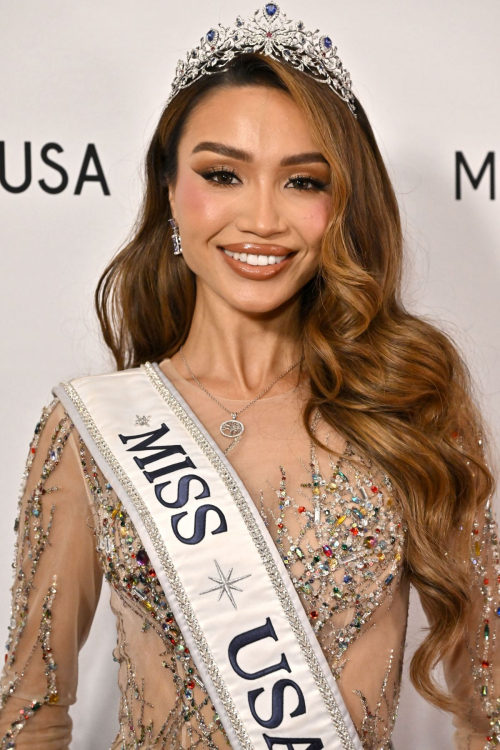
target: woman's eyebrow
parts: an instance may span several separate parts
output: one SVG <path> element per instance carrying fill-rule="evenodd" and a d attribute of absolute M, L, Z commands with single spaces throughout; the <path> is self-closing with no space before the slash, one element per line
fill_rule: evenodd
<path fill-rule="evenodd" d="M 228 157 L 234 158 L 242 161 L 249 162 L 253 161 L 252 155 L 245 151 L 229 145 L 218 142 L 204 141 L 196 145 L 193 150 L 192 154 L 202 151 L 210 151 Z M 291 166 L 306 163 L 319 162 L 328 164 L 327 159 L 319 152 L 306 152 L 285 157 L 280 161 L 280 166 Z"/>
<path fill-rule="evenodd" d="M 204 141 L 195 146 L 192 152 L 192 154 L 202 151 L 211 151 L 219 154 L 225 156 L 248 162 L 252 161 L 252 156 L 243 150 L 218 142 Z"/>
<path fill-rule="evenodd" d="M 279 166 L 291 166 L 306 163 L 320 162 L 322 163 L 329 164 L 326 158 L 319 152 L 306 152 L 298 154 L 289 156 L 282 159 Z"/>

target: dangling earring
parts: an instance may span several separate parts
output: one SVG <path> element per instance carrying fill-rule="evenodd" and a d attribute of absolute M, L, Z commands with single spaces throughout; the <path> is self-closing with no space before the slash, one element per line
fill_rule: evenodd
<path fill-rule="evenodd" d="M 168 221 L 172 228 L 172 239 L 174 248 L 173 252 L 174 256 L 182 253 L 182 248 L 178 224 L 174 218 L 170 218 Z"/>

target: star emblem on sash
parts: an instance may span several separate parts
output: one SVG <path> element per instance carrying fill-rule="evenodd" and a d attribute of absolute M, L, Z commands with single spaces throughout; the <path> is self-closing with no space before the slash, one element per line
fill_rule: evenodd
<path fill-rule="evenodd" d="M 225 592 L 236 610 L 237 606 L 231 590 L 239 591 L 243 590 L 234 584 L 252 575 L 250 573 L 231 580 L 231 578 L 233 571 L 232 567 L 227 575 L 227 576 L 223 573 L 220 566 L 216 560 L 214 560 L 215 565 L 220 578 L 208 576 L 210 580 L 214 581 L 217 585 L 200 593 L 200 595 L 215 591 L 220 591 L 219 596 L 217 601 L 220 601 Z"/>
<path fill-rule="evenodd" d="M 142 416 L 136 415 L 136 420 L 135 424 L 141 426 L 149 426 L 151 418 L 151 416 Z"/>

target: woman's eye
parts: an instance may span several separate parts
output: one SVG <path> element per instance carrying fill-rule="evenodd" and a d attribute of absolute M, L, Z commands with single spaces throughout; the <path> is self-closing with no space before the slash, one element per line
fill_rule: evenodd
<path fill-rule="evenodd" d="M 227 170 L 216 170 L 207 172 L 202 175 L 207 181 L 212 182 L 219 185 L 228 186 L 237 184 L 238 179 L 235 173 Z"/>
<path fill-rule="evenodd" d="M 302 176 L 298 176 L 290 179 L 289 183 L 293 183 L 295 188 L 299 190 L 323 190 L 326 188 L 326 184 L 320 181 L 310 177 Z"/>
<path fill-rule="evenodd" d="M 209 182 L 216 185 L 225 186 L 234 186 L 241 182 L 236 173 L 228 169 L 218 169 L 206 171 L 202 173 L 202 177 Z M 290 178 L 286 187 L 290 186 L 298 190 L 305 191 L 318 191 L 325 190 L 327 184 L 309 176 L 298 176 L 294 178 Z"/>

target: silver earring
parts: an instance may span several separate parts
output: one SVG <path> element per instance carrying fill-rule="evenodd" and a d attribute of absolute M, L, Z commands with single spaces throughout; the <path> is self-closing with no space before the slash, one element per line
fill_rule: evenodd
<path fill-rule="evenodd" d="M 182 248 L 178 224 L 174 218 L 170 218 L 168 221 L 172 228 L 172 239 L 174 248 L 173 252 L 174 256 L 182 253 Z"/>

